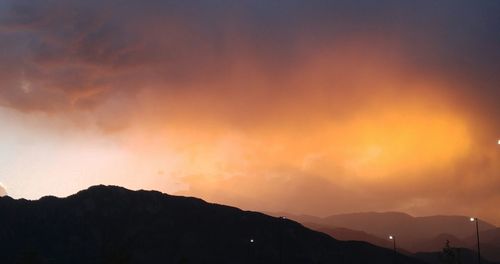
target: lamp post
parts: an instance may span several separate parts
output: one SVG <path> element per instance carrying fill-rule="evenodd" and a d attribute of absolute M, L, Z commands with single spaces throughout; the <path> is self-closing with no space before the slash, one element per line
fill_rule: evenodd
<path fill-rule="evenodd" d="M 257 263 L 256 248 L 255 242 L 256 242 L 254 238 L 250 238 L 249 240 L 250 244 L 250 252 L 253 263 Z"/>
<path fill-rule="evenodd" d="M 396 263 L 397 250 L 396 245 L 396 237 L 394 235 L 390 235 L 389 238 L 389 239 L 393 241 L 393 262 Z"/>
<path fill-rule="evenodd" d="M 479 231 L 478 224 L 478 218 L 472 217 L 470 219 L 471 222 L 475 222 L 476 229 L 477 245 L 477 251 L 478 259 L 478 263 L 481 264 L 480 247 Z"/>
<path fill-rule="evenodd" d="M 393 250 L 394 252 L 398 251 L 396 249 L 396 240 L 395 236 L 391 235 L 390 234 L 389 239 L 393 241 Z"/>

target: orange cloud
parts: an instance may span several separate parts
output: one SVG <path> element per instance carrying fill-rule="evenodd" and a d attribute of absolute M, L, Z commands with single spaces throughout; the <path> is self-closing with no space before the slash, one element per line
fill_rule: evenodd
<path fill-rule="evenodd" d="M 108 156 L 113 164 L 127 163 L 123 167 L 114 169 L 98 161 L 103 158 L 85 158 L 89 167 L 107 168 L 101 181 L 114 181 L 118 184 L 175 191 L 248 208 L 321 214 L 366 210 L 405 210 L 416 214 L 441 212 L 482 215 L 500 221 L 493 209 L 500 199 L 497 139 L 499 126 L 498 49 L 497 29 L 498 7 L 483 3 L 469 6 L 452 3 L 372 3 L 361 1 L 363 12 L 349 1 L 296 1 L 271 5 L 266 1 L 223 1 L 218 5 L 204 3 L 147 1 L 116 4 L 111 1 L 55 1 L 50 3 L 7 0 L 0 6 L 0 106 L 22 112 L 38 121 L 36 126 L 20 129 L 40 136 L 49 131 L 58 143 L 61 127 L 54 127 L 48 120 L 60 119 L 68 130 L 78 135 L 92 131 L 91 139 L 71 138 L 77 143 L 67 151 L 98 145 L 106 138 L 120 147 L 100 147 L 96 157 Z M 58 156 L 64 163 L 80 169 L 78 160 L 68 161 Z M 40 163 L 55 164 L 59 162 L 41 156 Z M 11 119 L 25 119 L 9 112 Z M 51 147 L 59 150 L 61 143 Z"/>

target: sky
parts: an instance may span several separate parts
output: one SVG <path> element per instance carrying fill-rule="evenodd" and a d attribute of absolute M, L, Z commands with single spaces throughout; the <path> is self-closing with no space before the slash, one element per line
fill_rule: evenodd
<path fill-rule="evenodd" d="M 95 184 L 113 184 L 135 189 L 152 189 L 174 194 L 193 196 L 246 209 L 323 216 L 340 213 L 370 211 L 401 211 L 416 215 L 452 214 L 472 215 L 500 225 L 500 123 L 500 0 L 397 1 L 393 0 L 279 0 L 147 1 L 0 0 L 0 192 L 16 198 L 36 199 L 45 195 L 66 196 Z"/>

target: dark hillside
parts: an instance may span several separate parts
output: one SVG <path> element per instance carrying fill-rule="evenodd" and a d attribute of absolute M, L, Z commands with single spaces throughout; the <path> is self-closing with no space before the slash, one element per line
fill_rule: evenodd
<path fill-rule="evenodd" d="M 0 198 L 0 251 L 2 263 L 220 263 L 392 263 L 394 255 L 391 250 L 381 248 L 362 242 L 344 242 L 338 241 L 325 234 L 310 230 L 293 221 L 268 216 L 260 213 L 243 211 L 236 208 L 208 203 L 196 198 L 173 196 L 151 191 L 132 191 L 119 187 L 95 186 L 66 198 L 45 197 L 37 201 L 15 200 L 8 197 Z M 421 263 L 420 261 L 403 255 L 397 255 L 398 263 Z"/>

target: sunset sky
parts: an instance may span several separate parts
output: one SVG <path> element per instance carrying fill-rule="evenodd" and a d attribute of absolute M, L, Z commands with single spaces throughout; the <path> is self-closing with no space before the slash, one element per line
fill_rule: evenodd
<path fill-rule="evenodd" d="M 5 190 L 11 197 L 34 199 L 47 195 L 66 196 L 94 184 L 113 184 L 135 189 L 154 189 L 173 194 L 188 195 L 252 210 L 319 215 L 366 211 L 401 211 L 416 215 L 450 214 L 473 215 L 500 225 L 500 55 L 500 0 L 430 0 L 416 1 L 394 0 L 239 0 L 138 1 L 64 0 L 0 0 L 0 194 Z"/>

